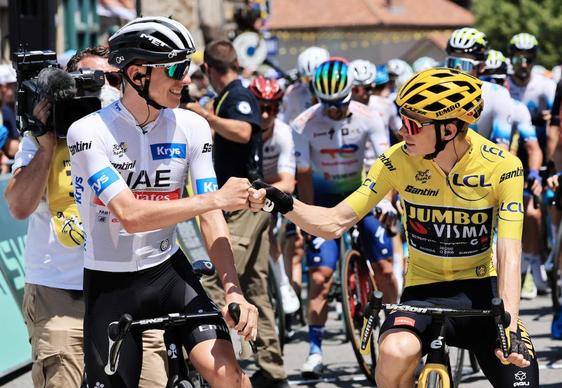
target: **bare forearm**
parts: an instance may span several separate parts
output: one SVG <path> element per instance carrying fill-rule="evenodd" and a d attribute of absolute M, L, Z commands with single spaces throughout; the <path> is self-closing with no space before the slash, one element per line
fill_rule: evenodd
<path fill-rule="evenodd" d="M 10 180 L 4 194 L 12 216 L 17 219 L 23 219 L 28 217 L 37 207 L 45 191 L 49 174 L 49 170 L 53 156 L 53 152 L 42 148 L 39 148 L 34 157 L 28 165 L 18 170 Z"/>
<path fill-rule="evenodd" d="M 215 192 L 171 201 L 149 201 L 136 199 L 130 191 L 122 192 L 110 202 L 108 206 L 112 213 L 118 218 L 129 233 L 137 233 L 169 227 L 207 212 L 220 208 L 220 205 L 216 199 Z"/>
<path fill-rule="evenodd" d="M 209 124 L 214 131 L 226 139 L 238 143 L 245 144 L 249 142 L 251 137 L 252 128 L 249 123 L 242 121 L 223 118 L 211 114 L 207 118 Z"/>
<path fill-rule="evenodd" d="M 511 317 L 510 330 L 517 330 L 517 321 L 519 314 L 520 293 L 521 281 L 520 269 L 521 257 L 521 241 L 504 238 L 499 238 L 497 245 L 498 287 L 499 295 L 504 301 L 506 311 L 510 313 Z"/>
<path fill-rule="evenodd" d="M 229 231 L 223 215 L 220 210 L 215 210 L 201 215 L 200 220 L 200 225 L 203 239 L 210 257 L 214 264 L 221 280 L 226 295 L 233 293 L 237 293 L 242 294 L 239 284 L 238 276 L 237 276 L 232 249 L 229 240 Z"/>
<path fill-rule="evenodd" d="M 528 161 L 529 169 L 534 170 L 539 170 L 542 164 L 543 160 L 542 150 L 540 148 L 538 141 L 529 141 L 525 143 L 525 147 L 528 155 Z"/>
<path fill-rule="evenodd" d="M 355 214 L 347 204 L 341 203 L 335 207 L 331 208 L 309 205 L 295 199 L 293 209 L 284 216 L 310 234 L 329 240 L 341 237 L 341 235 L 355 223 L 358 221 Z"/>

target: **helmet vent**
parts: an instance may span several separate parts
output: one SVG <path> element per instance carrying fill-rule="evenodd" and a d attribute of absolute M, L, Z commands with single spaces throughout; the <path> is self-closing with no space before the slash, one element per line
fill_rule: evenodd
<path fill-rule="evenodd" d="M 455 102 L 455 103 L 463 99 L 463 95 L 459 93 L 456 93 L 447 97 L 450 101 Z"/>
<path fill-rule="evenodd" d="M 435 102 L 431 104 L 426 106 L 424 109 L 428 111 L 435 112 L 445 109 L 448 106 L 446 106 L 439 102 Z"/>
<path fill-rule="evenodd" d="M 449 90 L 450 89 L 439 84 L 435 84 L 437 85 L 432 85 L 431 87 L 427 88 L 427 90 L 435 94 L 439 94 L 443 92 L 445 92 Z"/>

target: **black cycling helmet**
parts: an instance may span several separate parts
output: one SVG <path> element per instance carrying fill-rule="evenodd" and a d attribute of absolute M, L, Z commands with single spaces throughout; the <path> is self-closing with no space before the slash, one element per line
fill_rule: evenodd
<path fill-rule="evenodd" d="M 165 108 L 148 97 L 148 91 L 152 67 L 147 67 L 144 87 L 140 87 L 130 80 L 124 69 L 133 64 L 154 65 L 169 65 L 190 62 L 192 54 L 196 51 L 193 39 L 189 31 L 180 23 L 169 18 L 151 16 L 138 18 L 128 23 L 112 35 L 108 40 L 109 48 L 109 63 L 118 68 L 124 73 L 124 77 L 128 82 L 149 104 L 158 109 Z"/>
<path fill-rule="evenodd" d="M 193 39 L 190 33 L 180 22 L 164 17 L 142 17 L 129 22 L 109 38 L 109 63 L 122 70 L 132 63 L 147 64 L 155 64 L 176 63 L 190 60 L 192 54 L 196 51 Z"/>
<path fill-rule="evenodd" d="M 464 28 L 458 29 L 453 32 L 447 44 L 446 50 L 447 54 L 461 54 L 465 53 L 474 55 L 477 60 L 482 61 L 486 60 L 486 52 L 488 43 L 486 35 L 482 32 L 474 28 L 466 27 Z"/>

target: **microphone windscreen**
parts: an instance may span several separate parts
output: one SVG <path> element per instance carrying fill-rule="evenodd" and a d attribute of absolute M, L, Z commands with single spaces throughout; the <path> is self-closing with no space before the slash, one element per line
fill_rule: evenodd
<path fill-rule="evenodd" d="M 41 69 L 38 77 L 37 84 L 39 93 L 42 97 L 47 99 L 52 102 L 68 99 L 76 96 L 76 84 L 73 78 L 68 73 L 61 69 L 52 67 Z"/>

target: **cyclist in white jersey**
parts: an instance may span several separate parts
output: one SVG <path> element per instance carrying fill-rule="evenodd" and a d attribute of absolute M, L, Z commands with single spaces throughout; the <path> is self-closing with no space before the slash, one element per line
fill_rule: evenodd
<path fill-rule="evenodd" d="M 384 64 L 376 66 L 376 71 L 375 86 L 368 105 L 374 110 L 378 112 L 389 132 L 390 138 L 390 143 L 394 144 L 401 139 L 399 132 L 402 124 L 394 101 L 390 96 L 391 94 L 391 84 L 387 65 Z"/>
<path fill-rule="evenodd" d="M 290 127 L 276 117 L 280 107 L 281 100 L 284 94 L 280 84 L 277 80 L 258 76 L 249 84 L 249 89 L 258 101 L 261 114 L 261 122 L 263 145 L 263 171 L 264 181 L 287 193 L 293 193 L 295 186 L 295 175 L 296 165 L 294 153 L 294 144 Z M 279 218 L 279 214 L 272 214 L 269 232 L 270 244 L 270 263 L 281 293 L 282 304 L 285 314 L 295 313 L 300 308 L 300 302 L 292 286 L 286 271 L 286 265 L 281 246 L 275 232 Z"/>
<path fill-rule="evenodd" d="M 306 203 L 323 206 L 331 206 L 344 198 L 361 184 L 363 160 L 366 140 L 370 140 L 381 160 L 387 160 L 383 153 L 388 147 L 388 136 L 381 119 L 365 106 L 351 99 L 353 74 L 347 61 L 341 58 L 332 58 L 317 67 L 313 81 L 315 92 L 321 102 L 306 110 L 291 123 L 297 159 L 297 180 L 299 184 L 299 197 Z M 331 285 L 331 280 L 339 255 L 339 243 L 335 240 L 327 240 L 317 237 L 310 237 L 307 249 L 307 262 L 309 269 L 310 288 L 309 299 L 309 355 L 301 370 L 304 377 L 316 377 L 322 373 L 322 350 L 321 345 L 327 314 L 327 295 Z M 365 255 L 372 261 L 378 284 L 389 301 L 397 298 L 397 284 L 392 268 L 392 246 L 390 236 L 371 212 L 360 222 L 361 240 Z M 384 204 L 379 204 L 386 211 L 395 211 L 386 199 Z"/>
<path fill-rule="evenodd" d="M 528 107 L 534 124 L 536 128 L 538 139 L 545 156 L 545 162 L 551 160 L 558 140 L 558 127 L 555 126 L 549 127 L 550 121 L 550 110 L 554 100 L 556 89 L 556 83 L 543 75 L 532 72 L 533 67 L 537 57 L 538 47 L 538 42 L 533 35 L 526 33 L 521 33 L 513 36 L 510 42 L 509 50 L 511 62 L 513 66 L 513 74 L 509 77 L 507 86 L 512 97 L 517 100 L 522 102 Z"/>
<path fill-rule="evenodd" d="M 283 99 L 281 115 L 283 121 L 288 124 L 296 118 L 300 114 L 311 106 L 315 104 L 315 100 L 312 87 L 310 83 L 315 70 L 317 66 L 328 59 L 330 55 L 326 49 L 318 47 L 310 47 L 299 54 L 297 65 L 300 77 L 300 81 L 290 86 L 287 90 Z"/>
<path fill-rule="evenodd" d="M 487 82 L 483 82 L 482 89 L 482 97 L 484 101 L 484 107 L 480 119 L 470 128 L 475 129 L 478 133 L 506 149 L 508 148 L 511 135 L 511 118 L 512 104 L 507 90 L 501 86 Z M 461 70 L 473 76 L 479 76 L 483 68 L 486 59 L 487 39 L 484 33 L 473 28 L 463 28 L 454 31 L 449 39 L 446 50 L 448 55 L 445 61 L 446 67 Z"/>
<path fill-rule="evenodd" d="M 509 76 L 507 86 L 512 97 L 526 105 L 531 114 L 531 118 L 536 130 L 539 145 L 544 156 L 542 163 L 546 164 L 552 160 L 558 141 L 559 133 L 558 126 L 550 126 L 550 112 L 555 96 L 556 84 L 553 80 L 532 71 L 538 52 L 538 41 L 533 35 L 526 33 L 520 33 L 513 36 L 510 42 L 509 50 L 511 62 L 513 66 L 513 73 Z M 532 224 L 525 230 L 523 242 L 523 263 L 521 267 L 523 273 L 526 273 L 529 266 L 533 277 L 534 284 L 525 281 L 522 296 L 528 298 L 533 298 L 538 292 L 543 294 L 548 292 L 548 286 L 543 274 L 541 255 L 540 233 L 542 229 L 542 215 L 539 208 L 534 215 Z M 538 168 L 534 169 L 530 166 L 532 157 L 524 148 L 517 153 L 525 169 L 529 169 L 529 175 L 533 174 L 535 180 L 540 182 L 541 178 L 538 173 Z M 528 237 L 528 244 L 524 243 Z"/>
<path fill-rule="evenodd" d="M 125 80 L 123 99 L 74 123 L 69 130 L 67 140 L 71 158 L 74 193 L 86 235 L 84 285 L 86 308 L 84 323 L 85 366 L 88 386 L 137 387 L 142 361 L 142 344 L 139 333 L 131 333 L 132 340 L 123 344 L 118 372 L 110 377 L 103 372 L 108 355 L 107 326 L 126 312 L 136 319 L 146 319 L 175 312 L 212 311 L 217 309 L 206 295 L 176 243 L 176 223 L 199 215 L 208 252 L 223 280 L 226 303 L 240 303 L 241 317 L 237 330 L 249 340 L 256 337 L 257 308 L 247 303 L 240 290 L 234 266 L 227 228 L 221 211 L 246 208 L 248 183 L 247 179 L 231 178 L 219 191 L 212 164 L 212 143 L 209 125 L 203 118 L 190 111 L 174 109 L 179 105 L 182 90 L 189 83 L 188 68 L 195 48 L 190 33 L 178 22 L 162 17 L 146 17 L 132 20 L 109 39 L 110 63 L 119 68 Z M 216 318 L 194 322 L 181 329 L 182 341 L 193 364 L 211 385 L 249 387 L 250 383 L 237 364 L 224 320 Z M 182 199 L 188 173 L 191 177 L 196 196 Z M 224 316 L 233 325 L 229 315 Z"/>

